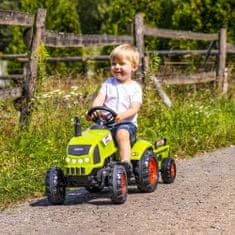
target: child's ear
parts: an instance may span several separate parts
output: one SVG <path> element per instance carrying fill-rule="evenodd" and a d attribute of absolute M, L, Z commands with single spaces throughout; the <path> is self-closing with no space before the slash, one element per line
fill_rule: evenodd
<path fill-rule="evenodd" d="M 135 64 L 132 64 L 132 71 L 135 72 L 138 68 L 139 67 Z"/>

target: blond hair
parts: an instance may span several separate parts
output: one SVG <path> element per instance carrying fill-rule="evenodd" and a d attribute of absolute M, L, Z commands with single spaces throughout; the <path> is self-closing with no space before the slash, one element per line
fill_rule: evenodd
<path fill-rule="evenodd" d="M 135 67 L 137 68 L 139 64 L 140 58 L 139 52 L 138 52 L 137 48 L 136 48 L 129 44 L 122 44 L 113 49 L 110 55 L 111 59 L 111 61 L 120 60 L 122 60 L 126 59 L 132 63 L 133 67 Z"/>

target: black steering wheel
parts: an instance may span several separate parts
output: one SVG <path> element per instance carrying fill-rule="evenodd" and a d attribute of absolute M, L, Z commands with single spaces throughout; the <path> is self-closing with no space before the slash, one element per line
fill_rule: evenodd
<path fill-rule="evenodd" d="M 107 107 L 101 106 L 94 106 L 96 107 L 92 107 L 87 113 L 87 114 L 91 119 L 94 122 L 101 125 L 106 125 L 113 124 L 117 115 L 118 114 L 111 109 Z"/>

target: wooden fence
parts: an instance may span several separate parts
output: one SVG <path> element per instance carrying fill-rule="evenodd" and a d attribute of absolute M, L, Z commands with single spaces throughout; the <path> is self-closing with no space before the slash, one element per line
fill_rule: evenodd
<path fill-rule="evenodd" d="M 59 33 L 47 30 L 45 29 L 46 9 L 38 9 L 35 15 L 13 11 L 6 11 L 0 10 L 0 25 L 15 25 L 29 27 L 30 29 L 26 31 L 25 38 L 25 42 L 30 48 L 30 54 L 12 55 L 6 55 L 0 56 L 0 59 L 21 59 L 25 62 L 27 61 L 26 73 L 21 75 L 0 76 L 0 79 L 7 79 L 20 80 L 22 81 L 22 85 L 13 89 L 8 89 L 0 90 L 0 99 L 12 97 L 17 98 L 15 101 L 16 105 L 20 112 L 20 127 L 28 127 L 30 115 L 31 112 L 30 101 L 34 95 L 36 79 L 37 78 L 38 62 L 36 51 L 42 40 L 47 47 L 68 47 L 97 46 L 117 45 L 123 43 L 133 43 L 133 37 L 129 36 L 98 35 L 79 35 L 64 33 Z M 73 61 L 82 60 L 85 58 L 79 57 L 68 57 L 66 58 L 49 58 L 48 61 Z M 97 57 L 90 57 L 85 59 L 107 59 L 107 56 L 99 56 Z"/>
<path fill-rule="evenodd" d="M 218 80 L 219 87 L 223 87 L 225 70 L 226 62 L 226 53 L 235 53 L 235 46 L 230 44 L 226 43 L 226 29 L 222 29 L 217 33 L 210 34 L 202 33 L 197 33 L 184 31 L 165 29 L 153 28 L 145 24 L 144 23 L 144 18 L 143 14 L 137 14 L 135 17 L 135 39 L 136 45 L 141 54 L 142 62 L 140 68 L 144 79 L 146 74 L 148 66 L 146 62 L 146 55 L 153 53 L 151 52 L 146 53 L 144 47 L 144 36 L 153 36 L 162 38 L 185 39 L 211 41 L 209 48 L 206 50 L 191 50 L 158 51 L 157 52 L 159 55 L 168 54 L 180 55 L 185 54 L 206 54 L 206 58 L 205 63 L 206 63 L 210 55 L 216 54 L 218 59 L 216 72 L 212 73 L 212 72 L 206 74 L 202 77 L 201 73 L 191 75 L 193 76 L 187 75 L 186 79 L 184 74 L 180 80 L 178 75 L 176 79 L 172 78 L 165 81 L 164 82 L 168 84 L 179 84 L 181 80 L 181 83 L 181 84 L 198 83 L 206 82 L 214 80 Z M 213 50 L 217 40 L 218 41 L 219 49 Z"/>
<path fill-rule="evenodd" d="M 30 48 L 30 54 L 6 55 L 0 55 L 0 59 L 23 61 L 26 65 L 24 74 L 16 75 L 0 76 L 0 80 L 14 80 L 17 85 L 14 89 L 4 89 L 0 90 L 0 99 L 12 97 L 16 98 L 15 102 L 16 106 L 20 112 L 20 127 L 28 127 L 31 110 L 30 101 L 34 95 L 37 76 L 38 64 L 38 60 L 36 51 L 42 41 L 43 41 L 46 47 L 71 47 L 94 46 L 108 46 L 117 45 L 123 43 L 135 43 L 141 54 L 141 64 L 139 70 L 144 82 L 148 67 L 146 58 L 153 52 L 146 52 L 144 46 L 144 36 L 151 36 L 167 38 L 203 40 L 211 41 L 210 47 L 206 50 L 182 51 L 184 50 L 170 51 L 157 51 L 158 55 L 171 54 L 206 54 L 206 60 L 212 54 L 218 55 L 218 66 L 216 72 L 204 73 L 196 74 L 192 76 L 184 76 L 165 79 L 162 82 L 166 84 L 188 84 L 206 82 L 217 80 L 221 86 L 223 86 L 226 57 L 226 52 L 235 53 L 235 46 L 230 44 L 226 43 L 226 29 L 221 29 L 219 33 L 211 34 L 199 33 L 162 29 L 152 28 L 144 24 L 144 18 L 142 14 L 136 14 L 134 22 L 135 32 L 133 36 L 94 35 L 78 35 L 65 33 L 61 33 L 50 31 L 45 29 L 46 9 L 38 9 L 35 15 L 27 13 L 12 11 L 6 11 L 0 10 L 0 25 L 15 25 L 27 27 L 24 37 L 25 44 Z M 89 56 L 85 58 L 81 56 L 48 58 L 47 61 L 73 61 L 96 60 L 106 60 L 110 57 L 104 54 L 99 56 Z M 213 49 L 215 40 L 219 42 L 219 49 Z"/>

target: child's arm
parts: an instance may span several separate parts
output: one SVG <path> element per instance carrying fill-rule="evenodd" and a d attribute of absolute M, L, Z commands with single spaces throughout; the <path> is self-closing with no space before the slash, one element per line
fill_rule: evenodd
<path fill-rule="evenodd" d="M 93 99 L 92 107 L 99 106 L 103 106 L 103 104 L 105 100 L 105 95 L 101 93 L 98 93 L 98 94 L 94 100 Z M 86 119 L 87 121 L 91 121 L 91 117 L 86 113 Z"/>
<path fill-rule="evenodd" d="M 126 112 L 118 113 L 116 119 L 114 120 L 118 123 L 124 120 L 133 116 L 139 111 L 141 104 L 136 102 L 134 103 L 132 103 L 128 109 L 129 110 L 124 111 Z"/>
<path fill-rule="evenodd" d="M 98 93 L 98 94 L 94 100 L 92 104 L 92 107 L 99 106 L 103 106 L 105 99 L 105 95 L 102 93 Z"/>

